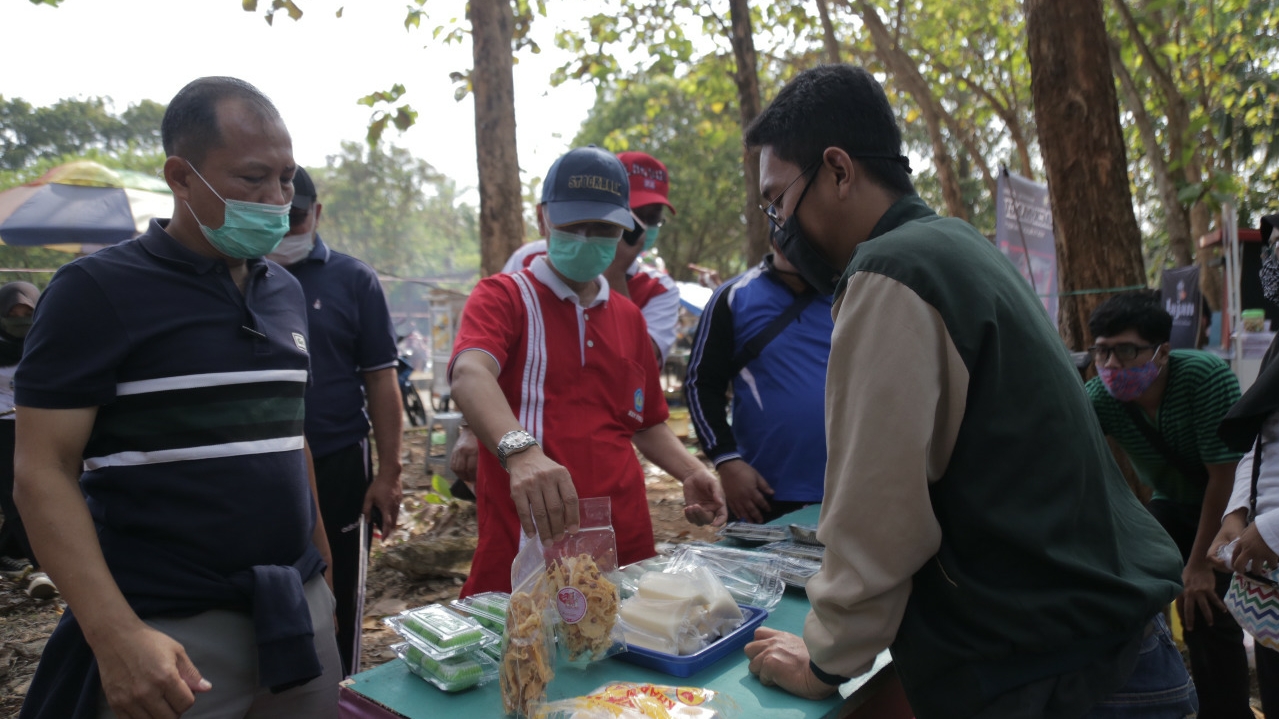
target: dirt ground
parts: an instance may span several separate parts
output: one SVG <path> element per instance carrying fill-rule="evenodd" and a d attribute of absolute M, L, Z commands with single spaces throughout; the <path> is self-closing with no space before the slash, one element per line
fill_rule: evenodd
<path fill-rule="evenodd" d="M 401 517 L 402 524 L 384 544 L 375 543 L 367 573 L 361 669 L 369 669 L 395 658 L 387 647 L 395 642 L 395 635 L 381 625 L 381 619 L 404 609 L 457 598 L 462 582 L 461 578 L 412 579 L 387 564 L 387 549 L 423 535 L 434 537 L 475 536 L 473 504 L 460 502 L 436 504 L 426 466 L 428 434 L 421 430 L 410 430 L 405 434 L 404 511 Z M 16 717 L 45 643 L 65 607 L 60 598 L 44 601 L 30 600 L 23 591 L 25 585 L 0 578 L 0 717 Z M 715 539 L 714 531 L 689 525 L 683 518 L 681 486 L 672 478 L 646 463 L 646 483 L 657 543 Z M 436 455 L 442 453 L 437 444 Z"/>

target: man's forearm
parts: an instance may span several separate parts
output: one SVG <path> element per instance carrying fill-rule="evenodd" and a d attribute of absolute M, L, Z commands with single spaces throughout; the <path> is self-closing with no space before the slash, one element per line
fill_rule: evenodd
<path fill-rule="evenodd" d="M 96 528 L 79 485 L 81 467 L 78 452 L 72 459 L 69 451 L 59 460 L 56 449 L 50 449 L 47 435 L 41 440 L 37 438 L 57 431 L 46 411 L 20 408 L 18 425 L 14 498 L 19 507 L 30 542 L 44 570 L 52 577 L 62 595 L 76 615 L 91 646 L 140 627 L 140 621 L 128 604 L 110 572 L 102 552 Z M 93 412 L 86 409 L 88 425 L 92 425 Z M 37 422 L 33 427 L 28 420 Z"/>
<path fill-rule="evenodd" d="M 692 455 L 688 452 L 680 441 L 664 422 L 637 432 L 632 438 L 633 444 L 646 458 L 667 473 L 682 482 L 691 474 L 706 468 Z"/>
<path fill-rule="evenodd" d="M 377 451 L 377 480 L 398 482 L 402 471 L 402 445 L 403 423 L 402 400 L 394 367 L 365 374 L 365 383 L 368 399 L 369 415 Z"/>
<path fill-rule="evenodd" d="M 1234 486 L 1235 463 L 1228 464 L 1208 465 L 1209 478 L 1200 514 L 1199 524 L 1190 557 L 1191 562 L 1209 562 L 1208 551 L 1221 526 L 1221 518 L 1230 501 Z"/>
<path fill-rule="evenodd" d="M 497 365 L 488 355 L 478 352 L 465 352 L 458 357 L 452 372 L 450 385 L 452 396 L 462 411 L 471 430 L 485 447 L 496 454 L 496 445 L 507 432 L 523 429 L 510 407 L 497 382 Z"/>

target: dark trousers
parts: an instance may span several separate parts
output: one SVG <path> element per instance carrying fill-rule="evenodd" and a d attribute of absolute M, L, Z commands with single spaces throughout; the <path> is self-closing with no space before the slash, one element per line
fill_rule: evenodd
<path fill-rule="evenodd" d="M 1182 616 L 1183 634 L 1200 702 L 1199 719 L 1251 719 L 1249 673 L 1243 641 L 1243 631 L 1228 612 L 1214 607 L 1211 627 L 1202 615 L 1196 614 L 1194 631 L 1185 629 L 1185 620 Z M 1156 499 L 1149 502 L 1149 509 L 1178 546 L 1184 561 L 1188 560 L 1198 528 L 1199 507 Z M 1259 646 L 1255 647 L 1258 681 L 1262 688 L 1263 710 L 1269 716 L 1279 716 L 1279 652 Z M 1216 590 L 1219 597 L 1224 597 L 1229 587 L 1231 575 L 1216 572 Z M 1199 611 L 1186 605 L 1182 611 Z"/>
<path fill-rule="evenodd" d="M 0 555 L 16 558 L 27 558 L 35 568 L 39 566 L 29 543 L 26 532 L 13 499 L 13 493 L 15 481 L 14 465 L 15 443 L 15 421 L 0 419 L 0 510 L 4 516 L 3 524 L 0 528 Z"/>
<path fill-rule="evenodd" d="M 358 671 L 364 589 L 364 573 L 372 527 L 361 523 L 364 498 L 371 479 L 371 461 L 366 440 L 323 457 L 314 459 L 320 508 L 333 560 L 332 574 L 336 608 L 338 649 L 342 660 L 344 677 Z M 363 539 L 360 531 L 364 527 Z"/>

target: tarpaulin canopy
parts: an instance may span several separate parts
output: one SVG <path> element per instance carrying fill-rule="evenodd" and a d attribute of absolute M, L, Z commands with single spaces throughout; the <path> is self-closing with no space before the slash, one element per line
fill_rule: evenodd
<path fill-rule="evenodd" d="M 76 251 L 112 244 L 134 237 L 143 231 L 151 218 L 171 214 L 172 196 L 164 182 L 140 173 L 117 172 L 91 161 L 78 161 L 58 166 L 32 182 L 0 193 L 0 241 L 6 244 L 20 246 L 47 246 Z"/>

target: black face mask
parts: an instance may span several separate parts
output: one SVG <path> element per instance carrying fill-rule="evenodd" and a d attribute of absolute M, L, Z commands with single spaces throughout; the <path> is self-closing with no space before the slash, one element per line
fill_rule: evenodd
<path fill-rule="evenodd" d="M 837 268 L 827 261 L 805 236 L 797 217 L 798 210 L 812 184 L 811 178 L 806 185 L 789 217 L 782 226 L 773 228 L 773 241 L 788 261 L 796 268 L 803 279 L 819 293 L 825 295 L 832 295 L 843 272 L 841 268 Z"/>

